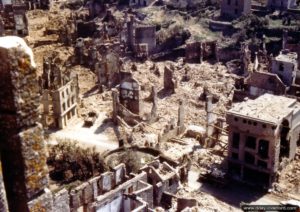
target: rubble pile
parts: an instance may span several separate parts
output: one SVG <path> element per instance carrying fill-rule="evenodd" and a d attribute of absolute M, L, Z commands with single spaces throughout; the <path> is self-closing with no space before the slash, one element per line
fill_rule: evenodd
<path fill-rule="evenodd" d="M 181 188 L 177 193 L 177 194 L 179 197 L 190 198 L 195 198 L 199 204 L 199 206 L 194 207 L 193 210 L 198 211 L 229 211 L 233 209 L 231 206 L 225 203 L 220 201 L 209 194 L 202 192 L 192 192 L 185 188 Z"/>
<path fill-rule="evenodd" d="M 280 173 L 278 173 L 279 179 L 278 178 L 278 183 L 274 183 L 274 188 L 275 192 L 277 192 L 281 194 L 299 194 L 300 190 L 300 181 L 299 177 L 300 171 L 300 148 L 298 148 L 297 151 L 296 155 L 294 160 L 288 163 Z"/>

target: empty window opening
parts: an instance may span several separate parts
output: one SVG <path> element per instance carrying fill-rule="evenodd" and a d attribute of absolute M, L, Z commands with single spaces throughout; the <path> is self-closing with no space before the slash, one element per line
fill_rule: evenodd
<path fill-rule="evenodd" d="M 256 138 L 252 136 L 247 136 L 246 141 L 246 147 L 253 149 L 256 149 Z"/>
<path fill-rule="evenodd" d="M 71 117 L 71 112 L 68 112 L 67 115 L 67 116 L 68 121 Z"/>
<path fill-rule="evenodd" d="M 261 158 L 268 158 L 269 146 L 269 141 L 261 139 L 260 141 L 259 139 L 259 142 L 258 153 Z"/>
<path fill-rule="evenodd" d="M 244 156 L 245 158 L 244 159 L 245 163 L 249 164 L 254 165 L 255 161 L 255 159 L 254 155 L 250 154 L 252 153 L 247 152 L 246 151 Z"/>
<path fill-rule="evenodd" d="M 238 133 L 233 133 L 232 143 L 232 147 L 236 149 L 239 149 L 240 138 L 240 134 Z"/>
<path fill-rule="evenodd" d="M 267 169 L 267 163 L 265 161 L 259 160 L 257 162 L 257 166 L 264 169 Z"/>
<path fill-rule="evenodd" d="M 280 161 L 285 157 L 289 157 L 290 146 L 290 142 L 288 138 L 288 135 L 290 130 L 289 126 L 289 122 L 286 120 L 285 119 L 282 123 L 281 127 L 280 138 Z"/>
<path fill-rule="evenodd" d="M 279 71 L 283 72 L 284 71 L 284 67 L 282 63 L 280 63 L 279 66 Z"/>
<path fill-rule="evenodd" d="M 233 10 L 235 11 L 235 15 L 238 15 L 238 10 L 237 9 Z"/>
<path fill-rule="evenodd" d="M 238 6 L 238 0 L 235 1 L 235 6 Z"/>
<path fill-rule="evenodd" d="M 231 5 L 231 0 L 227 0 L 227 4 L 230 5 Z"/>
<path fill-rule="evenodd" d="M 63 108 L 63 113 L 66 109 L 65 103 L 64 102 L 62 106 Z"/>
<path fill-rule="evenodd" d="M 169 179 L 169 186 L 172 186 L 174 182 L 173 183 L 173 179 Z"/>
<path fill-rule="evenodd" d="M 233 151 L 232 155 L 232 159 L 238 160 L 239 158 L 238 157 L 238 153 L 234 153 Z"/>
<path fill-rule="evenodd" d="M 270 176 L 269 174 L 258 171 L 245 167 L 244 170 L 244 180 L 245 180 L 256 185 L 268 186 L 269 184 L 269 180 Z"/>
<path fill-rule="evenodd" d="M 228 168 L 229 174 L 233 176 L 240 177 L 241 175 L 241 166 L 239 164 L 231 163 L 229 161 Z"/>

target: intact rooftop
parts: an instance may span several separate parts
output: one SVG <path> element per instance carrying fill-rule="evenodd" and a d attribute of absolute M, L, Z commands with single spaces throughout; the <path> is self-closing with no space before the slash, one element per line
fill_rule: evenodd
<path fill-rule="evenodd" d="M 236 103 L 228 113 L 233 115 L 261 121 L 263 122 L 270 123 L 277 125 L 283 119 L 289 115 L 295 110 L 300 110 L 300 105 L 295 98 L 293 99 L 282 96 L 277 96 L 269 94 L 265 94 L 253 100 L 248 99 L 248 100 L 240 103 Z"/>

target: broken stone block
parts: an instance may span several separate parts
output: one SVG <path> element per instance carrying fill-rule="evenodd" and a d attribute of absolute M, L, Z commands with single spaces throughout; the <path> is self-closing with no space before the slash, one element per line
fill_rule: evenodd
<path fill-rule="evenodd" d="M 164 71 L 164 89 L 168 91 L 172 91 L 170 92 L 175 93 L 176 81 L 174 78 L 173 74 L 174 70 L 174 69 L 170 68 L 172 67 L 165 66 Z"/>

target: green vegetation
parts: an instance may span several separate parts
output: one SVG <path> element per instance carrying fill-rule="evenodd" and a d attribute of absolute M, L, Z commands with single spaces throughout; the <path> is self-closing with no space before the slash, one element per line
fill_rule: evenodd
<path fill-rule="evenodd" d="M 49 155 L 47 162 L 50 168 L 50 176 L 52 180 L 62 183 L 69 183 L 73 182 L 77 180 L 83 181 L 95 176 L 104 172 L 108 169 L 104 162 L 104 161 L 100 154 L 96 152 L 95 148 L 90 148 L 84 149 L 78 146 L 77 143 L 72 142 L 64 141 L 50 148 Z"/>

